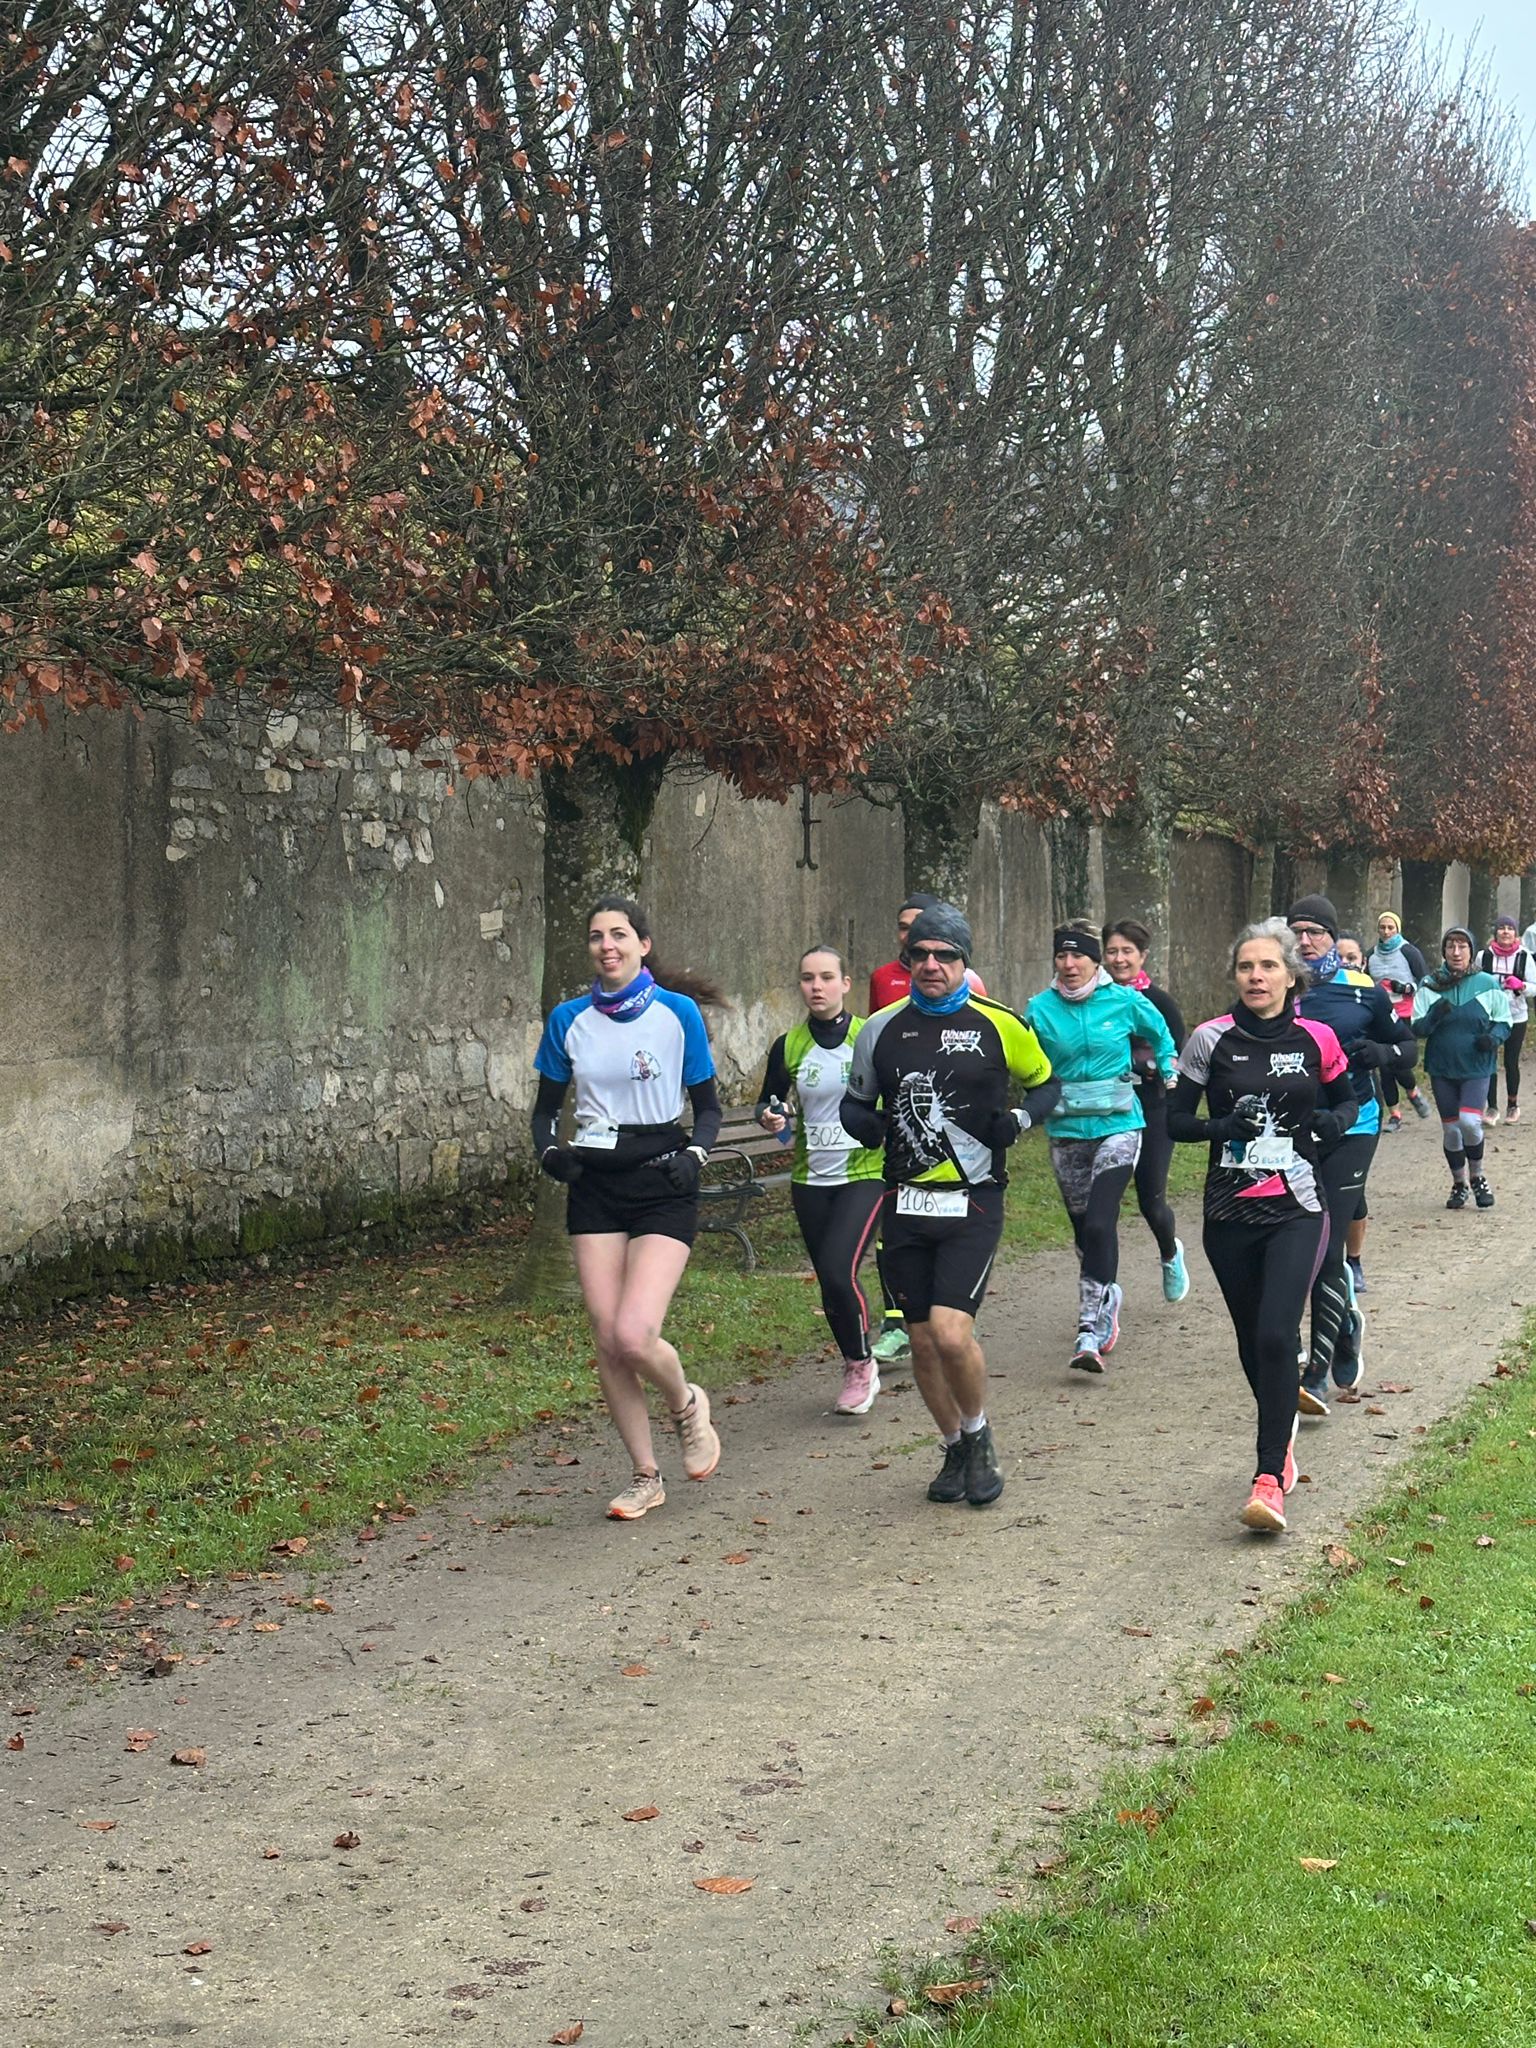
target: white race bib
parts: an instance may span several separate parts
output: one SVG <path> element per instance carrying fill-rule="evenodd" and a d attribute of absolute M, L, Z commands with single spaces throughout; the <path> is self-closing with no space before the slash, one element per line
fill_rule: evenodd
<path fill-rule="evenodd" d="M 577 1125 L 573 1139 L 573 1146 L 582 1149 L 609 1151 L 617 1148 L 620 1133 L 618 1123 L 607 1119 L 592 1119 Z"/>
<path fill-rule="evenodd" d="M 1296 1156 L 1293 1141 L 1289 1135 L 1271 1131 L 1245 1143 L 1242 1159 L 1235 1157 L 1230 1144 L 1224 1147 L 1221 1164 L 1229 1169 L 1284 1173 L 1296 1164 Z"/>
<path fill-rule="evenodd" d="M 898 1215 L 950 1219 L 964 1218 L 969 1213 L 969 1191 L 964 1188 L 938 1188 L 903 1184 L 897 1188 L 896 1211 Z"/>

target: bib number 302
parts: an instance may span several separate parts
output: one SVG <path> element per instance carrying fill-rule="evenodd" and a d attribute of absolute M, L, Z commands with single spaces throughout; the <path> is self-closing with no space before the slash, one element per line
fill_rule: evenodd
<path fill-rule="evenodd" d="M 967 1189 L 942 1189 L 902 1184 L 897 1190 L 896 1213 L 901 1216 L 949 1219 L 963 1218 L 968 1214 L 969 1194 Z"/>

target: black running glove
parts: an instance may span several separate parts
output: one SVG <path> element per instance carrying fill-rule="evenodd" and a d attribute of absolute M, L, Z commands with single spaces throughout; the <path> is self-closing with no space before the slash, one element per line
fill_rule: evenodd
<path fill-rule="evenodd" d="M 1496 1049 L 1497 1042 L 1491 1033 L 1485 1030 L 1479 1033 L 1474 1040 L 1475 1049 L 1480 1053 L 1485 1055 L 1493 1053 Z"/>
<path fill-rule="evenodd" d="M 1000 1111 L 992 1118 L 984 1141 L 992 1150 L 1005 1149 L 1012 1146 L 1023 1131 L 1031 1126 L 1032 1120 L 1025 1109 Z"/>
<path fill-rule="evenodd" d="M 1358 1070 L 1367 1071 L 1391 1065 L 1395 1057 L 1395 1049 L 1376 1041 L 1361 1038 L 1351 1049 L 1351 1062 Z"/>
<path fill-rule="evenodd" d="M 1247 1142 L 1258 1136 L 1264 1127 L 1264 1109 L 1259 1099 L 1251 1094 L 1238 1099 L 1229 1114 L 1208 1120 L 1207 1133 L 1212 1140 L 1223 1143 Z"/>
<path fill-rule="evenodd" d="M 1347 1126 L 1338 1112 L 1326 1109 L 1313 1111 L 1310 1127 L 1313 1139 L 1319 1144 L 1330 1145 L 1341 1139 Z"/>
<path fill-rule="evenodd" d="M 569 1184 L 580 1178 L 583 1171 L 583 1163 L 569 1147 L 549 1146 L 541 1156 L 540 1165 L 543 1172 L 556 1182 Z"/>
<path fill-rule="evenodd" d="M 702 1163 L 698 1152 L 690 1148 L 673 1154 L 654 1163 L 674 1193 L 685 1198 L 696 1195 L 699 1188 Z"/>

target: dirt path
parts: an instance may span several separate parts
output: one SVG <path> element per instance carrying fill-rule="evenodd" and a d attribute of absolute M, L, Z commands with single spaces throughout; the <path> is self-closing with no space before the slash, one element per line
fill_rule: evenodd
<path fill-rule="evenodd" d="M 914 1390 L 889 1393 L 861 1425 L 831 1420 L 829 1368 L 806 1366 L 721 1408 L 727 1461 L 705 1488 L 676 1483 L 665 1511 L 627 1529 L 599 1518 L 620 1466 L 606 1438 L 582 1445 L 578 1467 L 530 1458 L 483 1493 L 396 1529 L 327 1581 L 237 1586 L 177 1620 L 188 1659 L 172 1673 L 74 1695 L 56 1684 L 26 1696 L 25 1752 L 3 1752 L 0 2037 L 20 2048 L 195 2038 L 221 2048 L 283 2048 L 457 2038 L 539 2044 L 580 2018 L 592 2048 L 700 2048 L 827 2038 L 830 2014 L 874 1994 L 878 1944 L 946 1946 L 943 1920 L 1032 1892 L 1028 1869 L 1056 1823 L 1041 1803 L 1086 1788 L 1113 1744 L 1180 1717 L 1190 1662 L 1245 1639 L 1431 1421 L 1482 1376 L 1536 1288 L 1536 1130 L 1495 1134 L 1493 1212 L 1446 1215 L 1435 1127 L 1413 1126 L 1382 1146 L 1374 1181 L 1366 1384 L 1411 1383 L 1307 1428 L 1289 1537 L 1257 1543 L 1233 1519 L 1251 1466 L 1252 1419 L 1212 1279 L 1199 1256 L 1188 1302 L 1164 1307 L 1151 1242 L 1136 1219 L 1126 1229 L 1127 1316 L 1111 1376 L 1091 1383 L 1063 1368 L 1074 1297 L 1069 1259 L 1054 1254 L 1006 1272 L 986 1313 L 990 1400 L 1009 1485 L 995 1511 L 937 1510 L 921 1498 L 935 1455 Z M 695 1879 L 750 1877 L 746 1896 L 708 1896 Z M 321 1594 L 332 1613 L 284 1608 L 283 1593 Z M 153 1745 L 127 1753 L 126 1730 L 153 1728 Z M 498 1532 L 485 1522 L 509 1510 L 529 1520 Z M 206 1750 L 202 1768 L 172 1764 L 186 1747 Z"/>

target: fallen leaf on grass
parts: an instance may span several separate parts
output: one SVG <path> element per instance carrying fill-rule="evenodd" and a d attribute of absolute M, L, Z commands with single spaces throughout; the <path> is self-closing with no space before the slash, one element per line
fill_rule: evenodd
<path fill-rule="evenodd" d="M 1330 1543 L 1325 1548 L 1325 1561 L 1331 1568 L 1344 1573 L 1352 1573 L 1360 1568 L 1360 1560 L 1342 1544 Z"/>
<path fill-rule="evenodd" d="M 985 1989 L 988 1980 L 984 1978 L 974 1978 L 925 1986 L 923 1995 L 928 2002 L 940 2006 L 952 2005 Z"/>
<path fill-rule="evenodd" d="M 1034 1874 L 1038 1877 L 1047 1877 L 1064 1866 L 1067 1860 L 1064 1855 L 1051 1858 L 1036 1858 L 1034 1865 Z"/>
<path fill-rule="evenodd" d="M 199 1747 L 180 1749 L 170 1754 L 171 1765 L 200 1768 L 206 1764 L 206 1750 Z"/>
<path fill-rule="evenodd" d="M 95 1924 L 95 1930 L 105 1935 L 112 1936 L 128 1931 L 129 1924 L 121 1921 L 106 1921 Z"/>
<path fill-rule="evenodd" d="M 115 1570 L 124 1573 L 134 1570 L 136 1565 L 136 1560 L 132 1555 L 124 1553 L 114 1557 L 112 1563 Z"/>
<path fill-rule="evenodd" d="M 1301 1857 L 1299 1863 L 1301 1869 L 1310 1873 L 1327 1872 L 1337 1867 L 1339 1859 L 1331 1858 Z"/>
<path fill-rule="evenodd" d="M 953 1916 L 944 1922 L 945 1932 L 956 1935 L 968 1935 L 977 1931 L 981 1924 L 980 1919 L 970 1916 Z"/>
<path fill-rule="evenodd" d="M 131 1729 L 125 1732 L 125 1752 L 137 1754 L 144 1752 L 157 1738 L 158 1731 L 151 1729 Z"/>
<path fill-rule="evenodd" d="M 1121 1825 L 1135 1825 L 1144 1828 L 1149 1835 L 1154 1832 L 1161 1823 L 1164 1816 L 1155 1806 L 1148 1806 L 1141 1809 L 1119 1809 L 1115 1817 Z"/>
<path fill-rule="evenodd" d="M 890 2000 L 885 2011 L 892 2017 L 904 2017 L 909 2013 L 909 2007 L 907 2001 L 899 1997 L 895 1997 Z M 1536 1923 L 1528 1923 L 1528 1927 L 1536 1927 Z"/>
<path fill-rule="evenodd" d="M 553 2034 L 549 2039 L 551 2044 L 555 2044 L 555 2048 L 569 2048 L 569 2044 L 579 2041 L 584 2033 L 584 2022 L 577 2021 Z"/>
<path fill-rule="evenodd" d="M 1350 1732 L 1358 1732 L 1375 1733 L 1374 1725 L 1361 1716 L 1349 1719 L 1346 1723 L 1346 1729 Z"/>
<path fill-rule="evenodd" d="M 659 1808 L 654 1805 L 649 1805 L 630 1810 L 624 1813 L 622 1817 L 626 1822 L 640 1823 L 649 1821 L 659 1816 Z"/>
<path fill-rule="evenodd" d="M 1341 1675 L 1329 1672 L 1323 1674 L 1323 1681 L 1331 1685 L 1341 1684 L 1345 1682 Z"/>
<path fill-rule="evenodd" d="M 1207 1717 L 1215 1711 L 1215 1701 L 1211 1696 L 1202 1695 L 1193 1702 L 1190 1709 L 1191 1718 L 1202 1719 Z"/>
<path fill-rule="evenodd" d="M 1422 1611 L 1429 1611 L 1433 1609 L 1435 1605 L 1433 1598 L 1427 1595 L 1421 1595 L 1419 1601 L 1419 1606 Z"/>
<path fill-rule="evenodd" d="M 1490 1535 L 1482 1534 L 1475 1539 L 1475 1547 L 1486 1549 L 1495 1546 L 1496 1539 Z"/>
<path fill-rule="evenodd" d="M 694 1888 L 711 1895 L 734 1896 L 753 1890 L 755 1879 L 729 1876 L 717 1876 L 693 1881 Z"/>
<path fill-rule="evenodd" d="M 280 1539 L 268 1547 L 272 1555 L 300 1555 L 309 1549 L 309 1538 L 301 1534 L 284 1539 Z"/>
<path fill-rule="evenodd" d="M 202 1956 L 212 1952 L 212 1943 L 206 1940 L 198 1940 L 184 1946 L 182 1953 L 191 1956 Z"/>
<path fill-rule="evenodd" d="M 82 1829 L 95 1832 L 104 1833 L 113 1831 L 118 1823 L 113 1819 L 86 1820 L 79 1824 Z"/>

